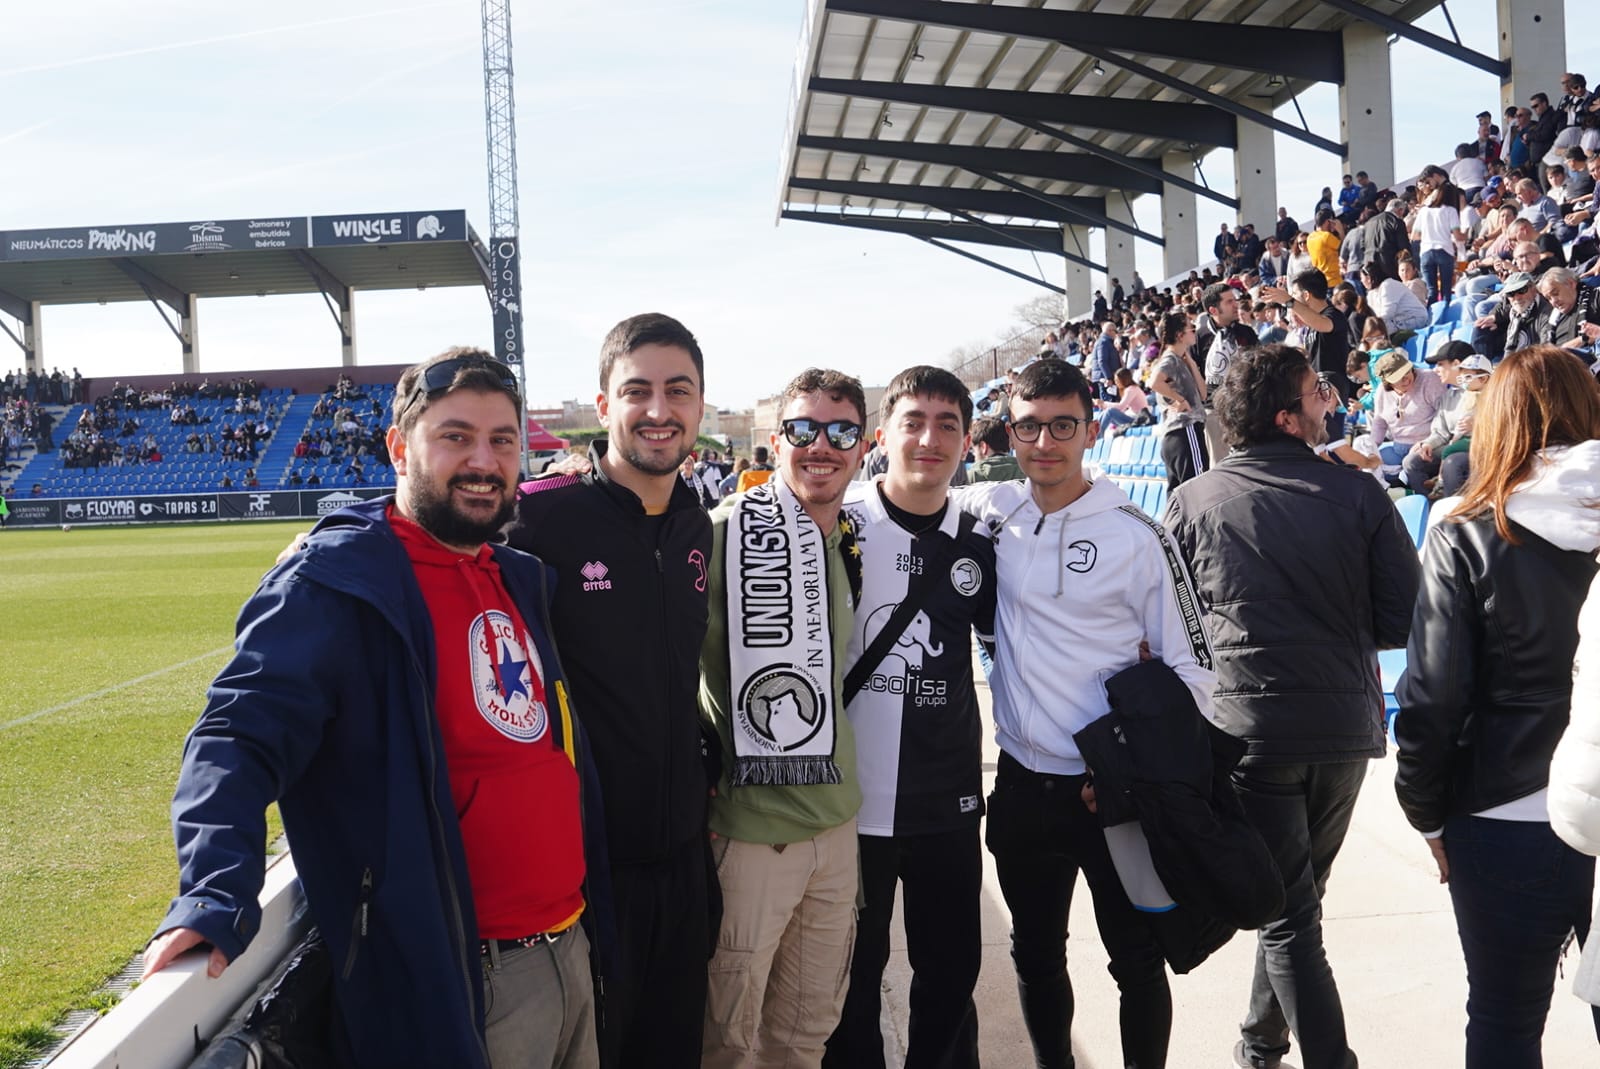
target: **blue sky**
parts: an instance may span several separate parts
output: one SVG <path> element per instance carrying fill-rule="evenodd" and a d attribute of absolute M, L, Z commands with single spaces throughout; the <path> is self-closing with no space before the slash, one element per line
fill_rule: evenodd
<path fill-rule="evenodd" d="M 721 0 L 571 4 L 523 0 L 514 12 L 525 318 L 533 405 L 593 397 L 598 342 L 613 322 L 641 310 L 673 313 L 697 332 L 707 356 L 708 399 L 724 407 L 745 406 L 809 364 L 837 366 L 878 384 L 910 362 L 940 362 L 956 345 L 995 340 L 1018 305 L 1045 291 L 906 238 L 773 220 L 789 84 L 802 12 L 800 0 Z M 461 207 L 488 238 L 479 9 L 474 1 L 422 2 L 276 0 L 272 5 L 166 0 L 144 5 L 83 0 L 9 11 L 0 86 L 9 117 L 0 121 L 0 229 Z M 200 306 L 203 371 L 338 363 L 338 340 L 320 297 L 212 300 Z M 1411 174 L 1471 134 L 1475 111 L 1499 108 L 1495 79 L 1402 42 L 1393 49 L 1398 170 Z M 49 308 L 45 315 L 46 363 L 98 376 L 179 371 L 177 345 L 148 304 Z M 481 290 L 360 293 L 358 344 L 362 364 L 412 362 L 454 344 L 488 344 L 490 316 Z M 1302 218 L 1323 184 L 1337 184 L 1337 160 L 1278 137 L 1280 199 Z M 1494 0 L 1454 0 L 1452 12 L 1468 46 L 1494 50 Z M 1325 86 L 1301 97 L 1313 128 L 1337 136 L 1337 91 Z M 1587 38 L 1569 52 L 1569 68 L 1600 77 L 1600 41 Z M 1231 154 L 1217 151 L 1203 165 L 1214 186 L 1231 187 Z M 1202 200 L 1198 220 L 1203 247 L 1226 214 Z M 1159 249 L 1140 249 L 1142 275 L 1160 277 Z M 1 336 L 0 370 L 20 365 L 20 354 Z M 1157 201 L 1141 197 L 1135 213 L 1155 226 Z M 1566 0 L 1569 37 L 1579 24 L 1579 0 Z M 1061 261 L 1041 261 L 1058 283 Z M 1423 25 L 1446 33 L 1437 13 Z M 1031 272 L 1030 256 L 1007 259 Z"/>

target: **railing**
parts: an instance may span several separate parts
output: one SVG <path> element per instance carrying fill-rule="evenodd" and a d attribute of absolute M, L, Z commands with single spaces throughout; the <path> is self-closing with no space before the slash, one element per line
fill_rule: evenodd
<path fill-rule="evenodd" d="M 1002 375 L 1011 368 L 1018 366 L 1037 355 L 1041 343 L 1048 332 L 1048 327 L 1031 327 L 1001 341 L 986 351 L 967 360 L 951 369 L 969 388 L 974 388 Z"/>

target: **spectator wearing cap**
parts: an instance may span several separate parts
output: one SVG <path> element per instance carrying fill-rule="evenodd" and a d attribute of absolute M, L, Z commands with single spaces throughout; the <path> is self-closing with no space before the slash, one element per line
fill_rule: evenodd
<path fill-rule="evenodd" d="M 1370 430 L 1373 442 L 1387 469 L 1398 470 L 1412 447 L 1426 437 L 1445 391 L 1445 385 L 1433 370 L 1415 368 L 1401 352 L 1392 350 L 1380 357 L 1376 365 L 1377 376 L 1381 384 L 1376 392 Z"/>
<path fill-rule="evenodd" d="M 1413 493 L 1427 493 L 1430 481 L 1440 476 L 1444 449 L 1470 430 L 1470 419 L 1465 427 L 1460 426 L 1463 414 L 1470 411 L 1467 394 L 1460 382 L 1463 366 L 1470 360 L 1474 367 L 1491 368 L 1490 361 L 1474 352 L 1471 346 L 1461 341 L 1450 341 L 1427 357 L 1427 363 L 1434 368 L 1438 378 L 1446 387 L 1426 436 L 1412 447 L 1402 462 L 1402 479 Z M 1452 465 L 1452 488 L 1444 493 L 1454 493 L 1464 481 L 1466 468 L 1464 463 L 1455 461 Z"/>
<path fill-rule="evenodd" d="M 1492 310 L 1475 320 L 1472 347 L 1479 353 L 1496 359 L 1534 342 L 1536 324 L 1548 314 L 1549 304 L 1536 290 L 1534 277 L 1529 272 L 1516 272 L 1508 277 L 1500 294 L 1501 300 Z"/>

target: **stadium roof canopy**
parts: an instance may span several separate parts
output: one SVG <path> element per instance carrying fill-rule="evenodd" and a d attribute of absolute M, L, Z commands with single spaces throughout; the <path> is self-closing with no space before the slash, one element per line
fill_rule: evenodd
<path fill-rule="evenodd" d="M 1099 271 L 1105 266 L 1063 251 L 1062 225 L 1108 227 L 1160 245 L 1163 237 L 1135 227 L 1130 212 L 1108 212 L 1108 202 L 1176 186 L 1236 209 L 1239 202 L 1206 186 L 1203 173 L 1177 175 L 1163 169 L 1163 155 L 1177 151 L 1195 160 L 1214 147 L 1235 148 L 1241 118 L 1344 157 L 1338 134 L 1276 119 L 1271 111 L 1315 83 L 1345 84 L 1344 26 L 1360 20 L 1506 78 L 1507 63 L 1410 25 L 1441 0 L 1023 0 L 1019 2 L 959 2 L 955 0 L 811 0 L 798 52 L 783 167 L 779 217 L 905 234 L 982 261 L 977 255 L 943 244 L 950 240 L 1052 253 Z"/>
<path fill-rule="evenodd" d="M 187 371 L 193 349 L 193 301 L 205 298 L 321 293 L 344 337 L 348 363 L 353 362 L 353 291 L 476 285 L 490 287 L 490 255 L 461 210 L 317 216 L 263 216 L 246 219 L 0 231 L 0 311 L 22 322 L 23 337 L 0 324 L 31 360 L 36 359 L 36 321 L 43 306 L 149 300 L 184 345 Z"/>

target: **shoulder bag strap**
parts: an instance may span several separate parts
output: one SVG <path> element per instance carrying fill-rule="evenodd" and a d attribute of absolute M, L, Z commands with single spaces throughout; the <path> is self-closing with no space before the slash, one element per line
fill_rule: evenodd
<path fill-rule="evenodd" d="M 926 602 L 955 552 L 975 527 L 976 519 L 970 513 L 960 512 L 956 534 L 929 556 L 924 571 L 909 584 L 906 594 L 872 642 L 846 676 L 843 689 L 844 705 L 848 704 L 861 689 L 887 653 L 897 642 L 915 615 Z"/>

